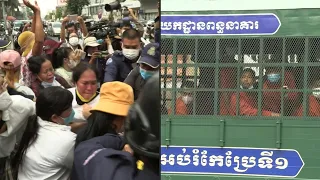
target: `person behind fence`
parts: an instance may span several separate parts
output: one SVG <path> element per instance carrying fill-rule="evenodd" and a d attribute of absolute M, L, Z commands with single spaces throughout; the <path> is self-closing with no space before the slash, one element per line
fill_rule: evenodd
<path fill-rule="evenodd" d="M 253 91 L 240 91 L 238 96 L 237 98 L 237 93 L 233 93 L 231 97 L 231 104 L 230 109 L 229 111 L 231 116 L 236 116 L 238 110 L 238 115 L 243 116 L 257 116 L 258 114 L 258 108 L 257 110 L 258 105 L 257 103 L 258 99 L 257 92 Z M 255 74 L 255 73 L 251 68 L 247 68 L 242 70 L 240 77 L 240 89 L 247 90 L 252 90 L 256 89 L 257 85 Z M 262 116 L 280 116 L 280 114 L 276 113 L 270 111 L 262 110 Z"/>
<path fill-rule="evenodd" d="M 183 89 L 180 97 L 176 99 L 175 106 L 175 114 L 178 115 L 187 115 L 192 114 L 193 110 L 193 104 L 194 98 L 193 100 L 193 95 L 192 91 L 188 90 L 191 88 L 195 88 L 194 85 L 195 85 L 193 81 L 186 80 L 186 81 L 182 83 L 181 88 Z M 168 114 L 172 114 L 173 113 L 172 109 L 168 109 Z"/>
<path fill-rule="evenodd" d="M 124 83 L 120 82 L 107 82 L 102 85 L 100 92 L 100 99 L 98 103 L 92 108 L 90 112 L 92 113 L 87 120 L 88 125 L 83 128 L 78 134 L 76 141 L 76 145 L 86 140 L 91 139 L 95 137 L 101 136 L 107 133 L 115 134 L 116 135 L 123 132 L 123 127 L 124 121 L 128 113 L 129 108 L 133 104 L 134 100 L 133 92 L 132 88 L 128 85 Z"/>
<path fill-rule="evenodd" d="M 159 73 L 160 61 L 160 56 L 161 56 L 160 52 L 160 48 L 159 44 L 155 43 L 151 43 L 144 47 L 142 51 L 141 56 L 137 62 L 138 66 L 133 69 L 125 80 L 124 82 L 131 86 L 133 88 L 134 92 L 134 100 L 138 99 L 141 90 L 142 90 L 145 83 L 151 76 L 157 73 Z"/>
<path fill-rule="evenodd" d="M 310 89 L 312 89 L 312 92 L 308 95 L 307 106 L 306 110 L 310 110 L 305 114 L 308 116 L 320 116 L 320 80 L 316 80 L 311 84 Z M 298 108 L 294 114 L 294 116 L 303 116 L 303 105 L 301 104 Z"/>
<path fill-rule="evenodd" d="M 127 77 L 130 72 L 133 68 L 133 64 L 136 63 L 140 56 L 141 45 L 140 42 L 140 32 L 134 29 L 130 29 L 123 32 L 122 37 L 122 51 L 115 51 L 110 59 L 107 60 L 106 65 L 104 77 L 104 82 L 118 81 L 123 82 Z"/>
<path fill-rule="evenodd" d="M 35 113 L 35 105 L 33 101 L 22 96 L 18 95 L 11 95 L 7 90 L 7 84 L 2 76 L 0 76 L 0 179 L 2 179 L 5 167 L 5 163 L 7 159 L 10 155 L 14 149 L 15 145 L 21 140 L 22 134 L 27 123 L 29 117 Z"/>
<path fill-rule="evenodd" d="M 160 179 L 160 164 L 159 160 L 160 150 L 160 100 L 159 75 L 156 74 L 147 81 L 141 95 L 135 103 L 131 107 L 125 122 L 124 140 L 120 136 L 109 134 L 91 139 L 83 142 L 75 149 L 74 167 L 78 172 L 77 176 L 72 176 L 71 180 L 141 180 Z M 124 145 L 128 142 L 128 146 Z"/>
<path fill-rule="evenodd" d="M 60 87 L 50 87 L 43 90 L 39 95 L 36 101 L 36 115 L 31 116 L 28 122 L 20 143 L 18 147 L 15 155 L 12 159 L 12 167 L 18 170 L 18 179 L 29 180 L 42 180 L 46 179 L 51 180 L 65 180 L 69 179 L 73 162 L 74 154 L 74 150 L 76 135 L 71 131 L 71 127 L 65 125 L 72 121 L 75 113 L 72 107 L 72 103 L 73 97 L 71 92 Z"/>
<path fill-rule="evenodd" d="M 294 77 L 290 71 L 285 70 L 285 72 L 284 77 L 281 76 L 282 72 L 281 68 L 274 66 L 270 67 L 266 67 L 266 75 L 264 76 L 263 89 L 279 89 L 277 90 L 284 89 L 296 89 L 296 85 Z M 281 92 L 270 92 L 265 91 L 264 93 L 263 91 L 263 110 L 270 111 L 277 113 L 281 113 Z M 298 95 L 298 93 L 294 92 L 286 92 L 282 95 L 284 95 L 284 103 L 283 107 L 287 109 L 285 111 L 284 109 L 285 115 L 289 115 L 292 114 L 288 112 L 288 110 L 292 110 L 291 107 L 297 99 Z M 282 86 L 282 81 L 284 81 L 284 86 Z"/>

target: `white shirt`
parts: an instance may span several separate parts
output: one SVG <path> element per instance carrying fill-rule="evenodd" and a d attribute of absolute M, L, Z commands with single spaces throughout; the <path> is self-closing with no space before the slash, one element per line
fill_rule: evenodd
<path fill-rule="evenodd" d="M 67 180 L 69 179 L 73 163 L 74 154 L 74 150 L 76 135 L 71 131 L 71 127 L 63 125 L 56 124 L 51 122 L 45 121 L 38 117 L 39 129 L 37 134 L 38 134 L 36 141 L 29 146 L 23 158 L 23 164 L 19 166 L 18 179 L 21 180 Z"/>
<path fill-rule="evenodd" d="M 17 91 L 22 93 L 26 95 L 30 95 L 35 97 L 35 94 L 34 93 L 29 87 L 20 85 L 19 83 L 15 83 L 14 85 L 16 90 Z"/>
<path fill-rule="evenodd" d="M 78 105 L 76 99 L 76 97 L 75 88 L 71 88 L 69 89 L 68 89 L 72 94 L 74 98 L 73 99 L 72 105 L 73 109 L 75 112 L 74 121 L 72 122 L 77 122 L 86 121 L 86 120 L 83 115 L 82 111 L 83 109 L 82 105 Z M 92 107 L 93 107 L 99 102 L 100 96 L 101 95 L 97 95 L 93 100 L 88 103 L 87 104 Z"/>
<path fill-rule="evenodd" d="M 20 141 L 26 125 L 28 120 L 29 116 L 35 114 L 35 103 L 32 101 L 19 95 L 14 95 L 10 96 L 7 92 L 3 92 L 0 96 L 0 103 L 5 103 L 6 106 L 1 106 L 0 109 L 2 112 L 2 120 L 5 121 L 7 127 L 7 131 L 3 132 L 0 136 L 0 158 L 9 156 L 13 150 L 16 142 Z M 12 101 L 5 101 L 4 97 L 8 100 L 11 98 Z"/>

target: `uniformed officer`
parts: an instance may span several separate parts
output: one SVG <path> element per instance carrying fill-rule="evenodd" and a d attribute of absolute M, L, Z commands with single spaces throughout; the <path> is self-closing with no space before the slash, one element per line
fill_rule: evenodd
<path fill-rule="evenodd" d="M 0 52 L 4 51 L 5 50 L 10 46 L 11 42 L 12 41 L 0 40 Z"/>
<path fill-rule="evenodd" d="M 156 180 L 160 179 L 160 164 L 159 160 L 160 152 L 160 89 L 159 74 L 156 74 L 147 81 L 144 87 L 143 92 L 134 105 L 131 106 L 128 116 L 124 123 L 125 130 L 124 135 L 125 141 L 121 136 L 108 134 L 85 141 L 79 144 L 75 150 L 73 171 L 71 179 L 74 180 Z"/>
<path fill-rule="evenodd" d="M 118 81 L 123 82 L 133 68 L 133 64 L 136 63 L 140 56 L 141 45 L 140 42 L 140 34 L 138 30 L 134 29 L 129 29 L 125 31 L 124 31 L 122 35 L 122 51 L 115 51 L 113 55 L 110 59 L 107 60 L 106 65 L 104 78 L 104 82 Z"/>
<path fill-rule="evenodd" d="M 138 99 L 140 92 L 145 84 L 146 81 L 153 75 L 157 73 L 159 73 L 160 61 L 161 56 L 160 51 L 160 47 L 158 43 L 150 43 L 144 47 L 142 51 L 141 56 L 137 62 L 138 66 L 133 69 L 125 80 L 124 82 L 131 86 L 133 88 L 134 92 L 134 100 Z"/>

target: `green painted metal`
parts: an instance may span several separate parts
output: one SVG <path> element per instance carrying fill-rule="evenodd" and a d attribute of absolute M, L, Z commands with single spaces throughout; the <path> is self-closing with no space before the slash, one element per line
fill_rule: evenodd
<path fill-rule="evenodd" d="M 193 115 L 183 116 L 176 116 L 173 108 L 173 115 L 162 115 L 161 130 L 161 144 L 165 145 L 230 147 L 282 148 L 283 149 L 294 149 L 298 151 L 306 165 L 295 179 L 306 180 L 320 180 L 320 159 L 318 155 L 320 151 L 320 123 L 319 118 L 308 117 L 306 112 L 308 101 L 307 94 L 312 91 L 307 88 L 308 72 L 308 67 L 313 66 L 320 66 L 320 63 L 309 62 L 311 48 L 309 43 L 316 38 L 320 38 L 320 13 L 319 9 L 297 9 L 295 10 L 277 10 L 255 11 L 225 11 L 203 12 L 180 12 L 175 14 L 222 14 L 261 13 L 265 12 L 270 13 L 274 13 L 280 18 L 282 25 L 277 34 L 271 36 L 251 37 L 237 36 L 231 37 L 213 36 L 195 37 L 181 36 L 177 37 L 171 36 L 163 36 L 162 39 L 173 39 L 173 64 L 163 64 L 162 67 L 169 67 L 173 68 L 172 81 L 173 86 L 177 83 L 177 68 L 195 67 L 199 68 L 210 67 L 216 69 L 213 77 L 220 77 L 217 68 L 224 67 L 237 67 L 237 77 L 239 77 L 239 70 L 244 65 L 240 63 L 219 63 L 221 56 L 219 48 L 223 40 L 232 38 L 238 40 L 238 53 L 241 54 L 242 45 L 241 44 L 243 39 L 258 39 L 260 47 L 257 53 L 261 58 L 264 54 L 265 43 L 266 37 L 279 38 L 282 40 L 282 63 L 274 64 L 268 64 L 268 66 L 281 66 L 284 75 L 284 66 L 289 67 L 294 67 L 298 65 L 284 63 L 287 54 L 286 48 L 293 37 L 303 41 L 304 45 L 304 52 L 303 60 L 299 65 L 304 71 L 301 77 L 303 80 L 303 88 L 294 92 L 303 92 L 303 117 L 295 117 L 285 116 L 282 109 L 280 118 L 265 117 L 261 116 L 262 100 L 261 96 L 262 92 L 258 89 L 258 105 L 259 113 L 257 117 L 234 116 L 218 116 L 218 93 L 222 90 L 228 92 L 239 91 L 239 88 L 235 89 L 227 89 L 195 87 L 190 91 L 195 91 L 214 92 L 214 98 L 207 101 L 214 101 L 214 110 L 213 115 L 195 115 L 196 111 L 193 108 Z M 240 180 L 257 179 L 262 180 L 279 178 L 244 176 L 204 175 L 174 174 L 163 174 L 161 179 L 176 180 Z M 195 64 L 178 64 L 176 57 L 178 53 L 179 39 L 186 39 L 195 40 Z M 212 62 L 199 62 L 199 53 L 203 53 L 199 47 L 202 39 L 215 39 L 215 52 Z M 167 91 L 171 92 L 171 105 L 174 106 L 178 90 L 175 85 L 170 88 L 163 88 L 163 91 Z M 246 64 L 245 67 L 256 66 L 262 68 L 266 66 L 259 58 L 258 63 L 251 65 Z M 285 93 L 294 90 L 280 90 L 282 102 Z M 258 86 L 260 90 L 263 85 L 260 78 Z M 217 88 L 219 82 L 216 78 L 214 83 Z M 262 77 L 262 71 L 259 71 L 259 77 Z M 198 79 L 194 76 L 194 80 Z M 283 102 L 281 107 L 284 107 Z M 196 105 L 194 101 L 193 106 Z"/>

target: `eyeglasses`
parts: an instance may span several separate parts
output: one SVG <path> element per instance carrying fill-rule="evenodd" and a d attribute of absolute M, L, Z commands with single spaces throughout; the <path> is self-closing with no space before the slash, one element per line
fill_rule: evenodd
<path fill-rule="evenodd" d="M 50 68 L 45 71 L 43 72 L 40 72 L 45 75 L 48 75 L 50 71 L 52 74 L 54 71 L 54 69 L 52 68 Z"/>

